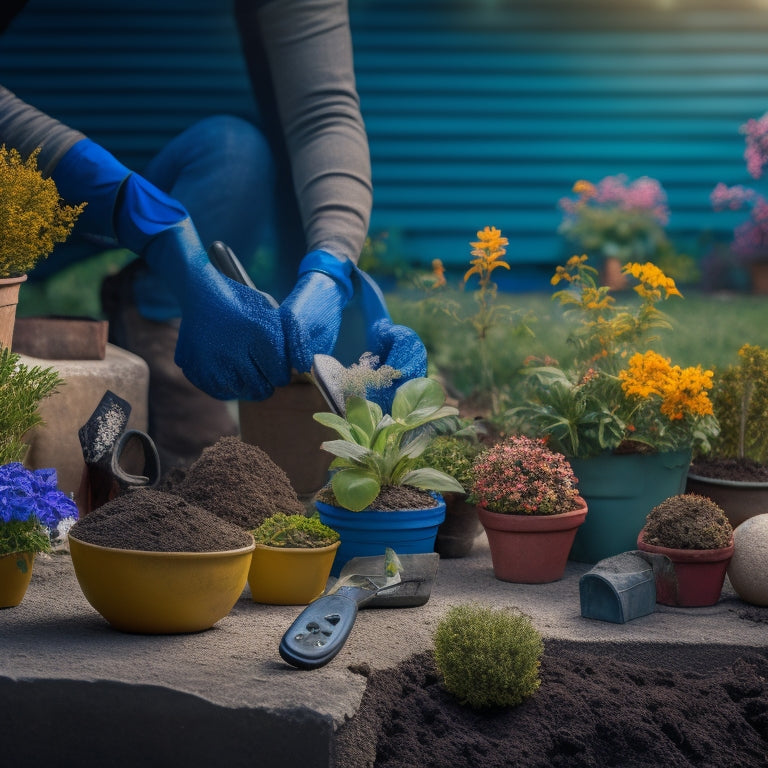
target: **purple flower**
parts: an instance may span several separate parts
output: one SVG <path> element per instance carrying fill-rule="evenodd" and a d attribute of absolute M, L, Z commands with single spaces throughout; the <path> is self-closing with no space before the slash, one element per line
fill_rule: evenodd
<path fill-rule="evenodd" d="M 0 465 L 0 522 L 25 521 L 35 518 L 43 525 L 52 530 L 58 527 L 59 522 L 67 518 L 78 518 L 77 504 L 64 493 L 57 488 L 57 479 L 56 470 L 51 468 L 29 470 L 18 462 Z"/>

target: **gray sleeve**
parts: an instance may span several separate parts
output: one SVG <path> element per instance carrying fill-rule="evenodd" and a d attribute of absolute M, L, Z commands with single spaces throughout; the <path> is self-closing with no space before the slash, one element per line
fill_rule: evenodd
<path fill-rule="evenodd" d="M 25 159 L 38 146 L 42 148 L 37 163 L 44 175 L 50 175 L 62 156 L 76 143 L 86 137 L 81 133 L 68 127 L 24 102 L 4 87 L 0 86 L 0 142 L 8 147 L 17 149 Z"/>
<path fill-rule="evenodd" d="M 258 11 L 264 45 L 290 159 L 294 185 L 309 250 L 322 249 L 357 262 L 367 233 L 372 203 L 371 169 L 367 137 L 361 114 L 354 74 L 352 47 L 346 0 L 271 0 Z"/>

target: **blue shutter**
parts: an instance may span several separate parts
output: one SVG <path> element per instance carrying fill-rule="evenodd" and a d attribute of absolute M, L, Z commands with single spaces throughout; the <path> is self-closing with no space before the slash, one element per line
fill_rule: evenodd
<path fill-rule="evenodd" d="M 595 181 L 609 174 L 657 177 L 668 193 L 671 211 L 670 232 L 676 238 L 695 237 L 706 231 L 727 238 L 738 215 L 712 214 L 708 195 L 716 183 L 751 183 L 744 166 L 740 124 L 768 110 L 768 14 L 754 3 L 681 0 L 664 4 L 648 0 L 350 0 L 360 96 L 371 145 L 375 200 L 371 229 L 397 231 L 406 258 L 424 265 L 437 256 L 450 265 L 465 265 L 474 231 L 487 225 L 499 226 L 510 239 L 509 256 L 515 263 L 553 265 L 569 250 L 556 232 L 561 217 L 556 204 L 580 177 Z M 33 0 L 0 40 L 0 81 L 22 97 L 109 147 L 125 163 L 139 170 L 161 145 L 196 119 L 215 113 L 250 114 L 254 108 L 228 0 Z"/>

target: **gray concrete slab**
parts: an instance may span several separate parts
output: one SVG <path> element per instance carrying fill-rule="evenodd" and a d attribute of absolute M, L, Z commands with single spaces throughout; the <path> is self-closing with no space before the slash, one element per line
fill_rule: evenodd
<path fill-rule="evenodd" d="M 627 645 L 639 649 L 650 644 L 677 643 L 723 646 L 768 647 L 768 625 L 742 618 L 749 607 L 736 596 L 727 581 L 719 604 L 697 610 L 658 606 L 656 612 L 622 625 L 581 618 L 578 581 L 591 566 L 569 562 L 563 580 L 545 585 L 514 585 L 494 579 L 486 538 L 481 533 L 469 558 L 442 560 L 428 604 L 408 609 L 369 609 L 361 611 L 345 647 L 328 666 L 313 671 L 296 670 L 282 662 L 277 651 L 280 639 L 301 608 L 254 604 L 247 589 L 230 614 L 208 631 L 189 635 L 161 636 L 132 635 L 115 631 L 88 604 L 78 586 L 68 553 L 37 557 L 30 589 L 19 607 L 0 611 L 0 741 L 7 764 L 27 753 L 14 745 L 34 743 L 38 764 L 92 766 L 280 766 L 331 766 L 334 730 L 357 711 L 365 686 L 364 668 L 390 668 L 409 655 L 429 648 L 437 622 L 452 605 L 467 602 L 514 606 L 529 614 L 546 639 Z"/>

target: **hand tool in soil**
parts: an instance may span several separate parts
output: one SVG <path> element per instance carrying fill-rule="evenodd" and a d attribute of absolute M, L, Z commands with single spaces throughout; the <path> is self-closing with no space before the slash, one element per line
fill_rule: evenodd
<path fill-rule="evenodd" d="M 89 419 L 79 430 L 78 434 L 85 463 L 78 495 L 78 504 L 82 515 L 87 514 L 129 489 L 141 487 L 156 487 L 160 478 L 160 460 L 155 444 L 147 434 L 139 430 L 126 428 L 131 410 L 130 404 L 108 389 Z M 137 466 L 140 460 L 144 463 L 140 474 L 133 474 L 125 468 Z"/>
<path fill-rule="evenodd" d="M 318 354 L 313 357 L 312 371 L 310 377 L 322 395 L 331 411 L 342 417 L 345 413 L 345 395 L 343 387 L 345 366 L 331 355 Z M 221 241 L 216 241 L 209 247 L 208 256 L 213 266 L 226 276 L 257 291 L 268 300 L 273 307 L 279 307 L 278 302 L 269 294 L 258 289 L 248 275 L 243 266 L 231 248 Z M 360 281 L 362 301 L 366 325 L 369 330 L 378 320 L 390 318 L 381 290 L 369 275 L 355 267 L 355 273 Z"/>
<path fill-rule="evenodd" d="M 335 657 L 344 645 L 352 629 L 359 609 L 365 607 L 410 607 L 425 604 L 429 598 L 439 562 L 439 554 L 431 553 L 398 556 L 390 548 L 385 555 L 353 558 L 345 564 L 338 579 L 328 592 L 308 605 L 287 630 L 280 643 L 279 653 L 286 662 L 301 669 L 314 669 L 325 665 Z"/>

